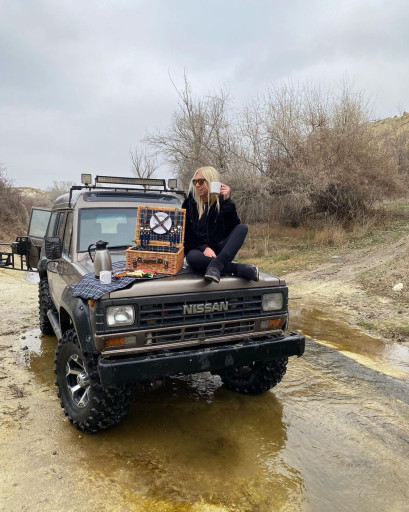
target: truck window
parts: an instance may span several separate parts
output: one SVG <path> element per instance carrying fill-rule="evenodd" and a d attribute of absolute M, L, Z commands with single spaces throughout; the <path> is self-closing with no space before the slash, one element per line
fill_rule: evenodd
<path fill-rule="evenodd" d="M 45 235 L 50 216 L 50 210 L 36 209 L 33 208 L 31 214 L 29 228 L 28 232 L 28 236 L 43 238 Z"/>
<path fill-rule="evenodd" d="M 63 219 L 64 221 L 65 212 L 63 211 L 57 213 L 57 219 L 55 228 L 54 232 L 55 236 L 59 236 L 62 240 L 63 235 L 64 225 Z"/>
<path fill-rule="evenodd" d="M 53 236 L 56 223 L 57 215 L 56 211 L 55 213 L 54 211 L 51 215 L 47 230 L 47 236 Z"/>
<path fill-rule="evenodd" d="M 65 227 L 63 242 L 63 254 L 68 255 L 66 256 L 71 256 L 71 244 L 72 236 L 73 216 L 73 212 L 68 212 Z"/>

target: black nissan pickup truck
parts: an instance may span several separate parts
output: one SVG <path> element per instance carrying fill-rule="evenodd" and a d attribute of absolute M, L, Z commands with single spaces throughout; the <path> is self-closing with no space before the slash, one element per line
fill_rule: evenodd
<path fill-rule="evenodd" d="M 208 282 L 185 266 L 174 275 L 156 275 L 152 278 L 129 278 L 126 285 L 120 288 L 113 282 L 104 288 L 94 276 L 94 264 L 89 246 L 97 240 L 107 241 L 114 271 L 125 267 L 127 251 L 135 238 L 139 205 L 181 209 L 183 193 L 176 190 L 176 180 L 149 180 L 97 176 L 93 184 L 91 175 L 82 175 L 83 185 L 72 187 L 69 193 L 58 198 L 49 214 L 41 211 L 36 221 L 44 224 L 41 237 L 41 226 L 36 226 L 36 243 L 29 245 L 36 250 L 28 256 L 31 266 L 39 271 L 39 311 L 41 331 L 46 334 L 55 334 L 58 340 L 55 356 L 56 383 L 64 412 L 75 427 L 86 432 L 96 432 L 117 424 L 128 412 L 132 386 L 149 389 L 166 377 L 204 372 L 220 375 L 223 385 L 231 391 L 252 395 L 264 393 L 279 383 L 286 372 L 289 356 L 302 356 L 305 346 L 304 335 L 288 330 L 288 289 L 283 279 L 260 272 L 260 280 L 255 282 L 232 276 L 222 276 L 219 284 Z"/>

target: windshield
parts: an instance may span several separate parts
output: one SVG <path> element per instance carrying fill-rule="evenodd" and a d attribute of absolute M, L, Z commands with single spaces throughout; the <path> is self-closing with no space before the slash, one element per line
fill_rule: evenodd
<path fill-rule="evenodd" d="M 109 243 L 108 248 L 121 247 L 128 247 L 132 245 L 135 238 L 136 228 L 137 208 L 94 208 L 90 209 L 81 209 L 79 212 L 79 222 L 78 227 L 79 231 L 78 240 L 78 252 L 83 252 L 88 250 L 88 246 L 96 241 L 101 240 L 105 241 Z"/>

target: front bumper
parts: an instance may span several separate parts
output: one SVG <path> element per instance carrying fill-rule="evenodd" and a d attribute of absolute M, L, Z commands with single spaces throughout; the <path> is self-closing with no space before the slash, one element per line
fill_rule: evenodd
<path fill-rule="evenodd" d="M 304 353 L 305 345 L 305 337 L 299 333 L 291 332 L 275 337 L 270 337 L 257 340 L 244 340 L 234 344 L 218 345 L 191 350 L 171 351 L 123 359 L 116 359 L 100 358 L 98 365 L 101 381 L 104 386 L 110 386 L 118 384 L 128 384 L 140 381 L 159 379 L 170 375 L 185 375 L 209 371 L 215 372 L 247 365 L 254 361 L 267 361 L 283 357 L 296 356 L 300 357 Z"/>

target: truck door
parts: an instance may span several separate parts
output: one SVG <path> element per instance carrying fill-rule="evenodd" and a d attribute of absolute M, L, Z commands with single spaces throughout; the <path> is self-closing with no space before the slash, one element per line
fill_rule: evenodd
<path fill-rule="evenodd" d="M 74 268 L 72 264 L 72 257 L 74 249 L 72 244 L 73 222 L 73 211 L 67 211 L 65 212 L 59 212 L 55 222 L 55 231 L 54 235 L 59 237 L 62 243 L 61 259 L 59 258 L 54 266 L 49 266 L 48 280 L 51 296 L 54 304 L 60 304 L 62 295 L 67 285 L 75 283 L 80 279 L 79 273 Z"/>
<path fill-rule="evenodd" d="M 50 292 L 52 299 L 55 304 L 59 304 L 59 299 L 66 285 L 62 277 L 65 267 L 65 262 L 63 256 L 59 259 L 54 261 L 54 263 L 47 266 L 48 271 L 48 279 Z M 47 232 L 47 236 L 56 237 L 63 241 L 64 232 L 65 228 L 66 212 L 64 209 L 59 211 L 54 211 L 51 216 L 50 223 Z"/>
<path fill-rule="evenodd" d="M 41 246 L 46 232 L 51 212 L 49 209 L 39 208 L 32 208 L 27 235 L 27 264 L 28 268 L 37 268 L 40 255 Z"/>

